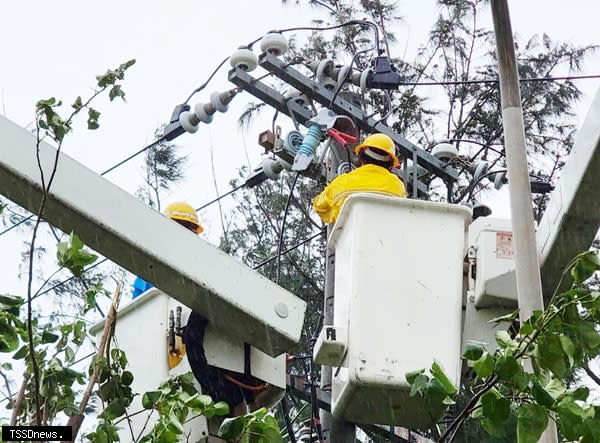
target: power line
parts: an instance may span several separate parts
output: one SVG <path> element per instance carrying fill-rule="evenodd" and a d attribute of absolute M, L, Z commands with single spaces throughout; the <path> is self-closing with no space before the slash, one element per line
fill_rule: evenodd
<path fill-rule="evenodd" d="M 220 63 L 213 71 L 206 81 L 201 85 L 194 89 L 183 103 L 187 104 L 192 97 L 197 93 L 203 90 L 208 84 L 220 69 L 230 58 L 230 56 L 225 57 Z"/>
<path fill-rule="evenodd" d="M 48 293 L 63 285 L 76 278 L 74 275 L 70 277 L 57 283 L 51 287 L 47 289 L 32 297 L 32 301 L 39 297 Z M 225 194 L 221 195 L 209 202 L 199 207 L 197 211 L 201 210 L 227 196 L 232 194 L 246 185 L 243 184 L 236 187 L 229 191 Z M 84 269 L 81 273 L 84 273 L 108 261 L 108 258 L 103 258 L 103 259 Z M 289 250 L 284 252 L 285 253 L 295 248 L 290 248 Z M 300 244 L 295 246 L 297 247 L 301 245 Z M 306 243 L 306 240 L 303 242 Z"/>
<path fill-rule="evenodd" d="M 325 233 L 325 229 L 319 231 L 311 236 L 281 252 L 281 255 L 284 255 L 311 241 L 324 233 Z M 277 254 L 252 268 L 256 270 L 278 259 L 279 254 Z"/>
<path fill-rule="evenodd" d="M 294 189 L 300 175 L 300 171 L 297 172 L 290 188 L 290 192 L 287 199 L 280 229 L 277 253 L 277 262 L 276 279 L 275 283 L 278 284 L 280 283 L 281 257 L 281 251 L 283 247 L 285 226 L 286 220 L 288 213 Z"/>
<path fill-rule="evenodd" d="M 480 80 L 447 81 L 433 82 L 401 82 L 398 86 L 441 86 L 452 85 L 475 84 L 486 84 L 499 83 L 499 79 L 482 79 Z M 535 82 L 554 81 L 571 80 L 594 79 L 600 79 L 600 74 L 594 74 L 592 75 L 566 76 L 553 77 L 523 78 L 519 79 L 520 82 Z"/>
<path fill-rule="evenodd" d="M 159 138 L 136 152 L 100 173 L 101 177 L 111 172 L 117 168 L 128 162 L 137 156 L 159 144 L 165 140 L 165 134 Z M 32 214 L 9 227 L 0 233 L 0 237 L 5 234 L 24 223 L 32 219 L 36 215 Z"/>
<path fill-rule="evenodd" d="M 246 186 L 245 183 L 242 184 L 232 189 L 226 193 L 219 196 L 207 203 L 197 208 L 196 211 L 199 211 L 217 202 L 223 198 L 228 196 L 232 194 L 238 190 Z"/>
<path fill-rule="evenodd" d="M 326 230 L 320 230 L 320 231 L 281 252 L 281 255 L 285 255 L 292 251 L 309 242 L 313 240 L 324 233 Z M 72 276 L 56 284 L 33 297 L 32 301 L 41 296 L 46 294 L 63 285 L 76 278 L 75 276 Z M 253 270 L 256 270 L 274 261 L 278 258 L 278 254 L 273 256 L 265 261 L 254 267 L 253 266 Z M 81 272 L 84 273 L 108 261 L 108 258 L 104 258 L 85 269 Z M 201 206 L 206 208 L 206 205 Z M 227 195 L 228 195 L 232 192 L 230 191 Z M 215 201 L 211 202 L 214 203 Z"/>

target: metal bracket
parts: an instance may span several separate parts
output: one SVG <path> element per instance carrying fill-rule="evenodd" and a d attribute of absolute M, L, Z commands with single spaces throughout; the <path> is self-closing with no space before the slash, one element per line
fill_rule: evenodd
<path fill-rule="evenodd" d="M 254 96 L 288 117 L 295 119 L 297 123 L 307 127 L 307 122 L 314 117 L 314 113 L 309 109 L 295 102 L 292 98 L 286 99 L 281 93 L 251 76 L 246 72 L 239 69 L 230 70 L 228 77 L 231 82 Z M 418 195 L 421 197 L 427 197 L 428 193 L 428 189 L 425 183 L 418 181 Z M 284 158 L 282 154 L 284 150 L 278 151 L 276 148 L 273 153 L 283 158 L 288 162 L 293 162 L 293 157 L 288 156 Z M 408 179 L 402 171 L 393 170 L 406 184 L 410 185 Z M 315 176 L 311 173 L 306 175 Z M 348 116 L 347 112 L 342 114 Z M 378 130 L 382 126 L 378 125 Z M 398 135 L 394 133 L 398 138 Z M 348 105 L 351 106 L 347 101 Z"/>
<path fill-rule="evenodd" d="M 271 54 L 265 53 L 259 57 L 259 65 L 306 95 L 313 100 L 330 109 L 337 114 L 346 115 L 352 118 L 360 129 L 369 133 L 378 131 L 391 137 L 398 147 L 402 155 L 412 157 L 413 152 L 417 152 L 417 163 L 447 181 L 456 181 L 459 173 L 452 167 L 436 158 L 428 152 L 418 147 L 385 125 L 371 118 L 367 119 L 362 110 L 338 96 L 332 104 L 333 93 L 321 85 L 314 82 L 295 69 Z"/>

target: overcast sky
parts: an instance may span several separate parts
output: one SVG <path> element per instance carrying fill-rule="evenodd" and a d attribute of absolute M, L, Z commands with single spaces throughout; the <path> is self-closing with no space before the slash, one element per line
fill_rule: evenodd
<path fill-rule="evenodd" d="M 217 2 L 184 0 L 166 1 L 147 0 L 94 2 L 70 0 L 38 1 L 22 0 L 15 2 L 1 2 L 0 11 L 0 113 L 25 127 L 32 122 L 34 105 L 37 99 L 55 96 L 70 104 L 76 96 L 89 94 L 94 83 L 94 76 L 131 58 L 137 59 L 137 63 L 128 73 L 123 87 L 128 103 L 99 101 L 97 107 L 102 112 L 99 131 L 86 131 L 82 123 L 64 145 L 64 151 L 96 171 L 102 171 L 151 141 L 155 128 L 168 121 L 173 108 L 204 80 L 223 57 L 231 54 L 239 45 L 255 39 L 271 29 L 308 24 L 318 11 L 309 7 L 282 7 L 279 0 L 241 1 L 222 0 Z M 257 134 L 268 126 L 270 111 L 246 132 L 238 130 L 237 119 L 241 111 L 253 97 L 241 93 L 227 114 L 217 114 L 211 126 L 203 125 L 197 133 L 183 135 L 175 141 L 189 157 L 186 180 L 162 200 L 186 200 L 198 206 L 216 196 L 210 164 L 210 147 L 213 147 L 217 182 L 221 193 L 228 189 L 227 182 L 236 175 L 236 169 L 247 163 L 246 152 L 252 165 L 258 164 L 262 150 L 256 143 Z M 598 3 L 592 0 L 538 0 L 510 1 L 513 30 L 524 39 L 535 33 L 545 32 L 555 39 L 581 44 L 599 43 L 597 27 Z M 405 19 L 394 28 L 399 41 L 392 55 L 412 54 L 427 40 L 427 33 L 437 13 L 434 0 L 400 0 L 398 9 Z M 15 278 L 24 235 L 14 232 L 0 237 L 1 264 L 0 290 L 22 293 L 23 285 Z M 141 159 L 130 163 L 106 177 L 133 194 L 142 181 Z M 210 240 L 216 242 L 221 232 L 216 205 L 201 215 Z M 206 101 L 211 91 L 221 91 L 231 87 L 226 78 L 227 69 L 222 69 L 205 91 L 197 95 L 191 102 Z M 577 82 L 587 95 L 578 109 L 581 117 L 585 114 L 589 100 L 600 83 L 597 79 Z M 598 55 L 584 66 L 584 73 L 600 73 L 600 63 Z M 507 206 L 496 208 L 498 214 L 508 214 Z"/>

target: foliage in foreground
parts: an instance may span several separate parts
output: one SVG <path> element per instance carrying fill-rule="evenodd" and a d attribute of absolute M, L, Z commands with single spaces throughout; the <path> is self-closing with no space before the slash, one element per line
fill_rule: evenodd
<path fill-rule="evenodd" d="M 600 323 L 600 293 L 583 285 L 596 271 L 600 271 L 600 260 L 594 252 L 585 252 L 575 258 L 563 274 L 563 278 L 570 276 L 574 282 L 569 290 L 560 294 L 555 293 L 546 309 L 537 312 L 517 326 L 518 311 L 494 321 L 508 323 L 511 329 L 498 331 L 496 335 L 497 346 L 495 351 L 488 350 L 483 343 L 468 343 L 463 356 L 472 368 L 475 375 L 472 397 L 440 437 L 440 442 L 452 441 L 459 428 L 468 420 L 477 420 L 492 437 L 504 437 L 515 427 L 510 424 L 516 422 L 516 436 L 519 443 L 536 443 L 551 420 L 556 421 L 561 435 L 568 441 L 591 443 L 600 441 L 600 405 L 591 403 L 588 388 L 583 386 L 569 387 L 564 379 L 600 353 L 600 335 L 597 328 Z M 427 375 L 424 369 L 405 375 L 412 388 L 411 395 L 421 395 L 433 408 L 444 407 L 454 403 L 453 398 L 457 390 L 435 362 Z"/>

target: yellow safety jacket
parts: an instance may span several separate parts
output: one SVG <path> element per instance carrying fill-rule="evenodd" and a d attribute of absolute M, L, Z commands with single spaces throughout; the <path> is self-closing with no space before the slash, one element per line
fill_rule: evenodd
<path fill-rule="evenodd" d="M 328 184 L 321 194 L 318 195 L 313 201 L 313 205 L 317 213 L 326 224 L 333 224 L 336 220 L 343 204 L 345 200 L 350 194 L 360 192 L 369 192 L 401 197 L 406 197 L 406 191 L 403 183 L 398 177 L 382 167 L 370 164 L 366 164 L 348 173 L 340 175 Z"/>

